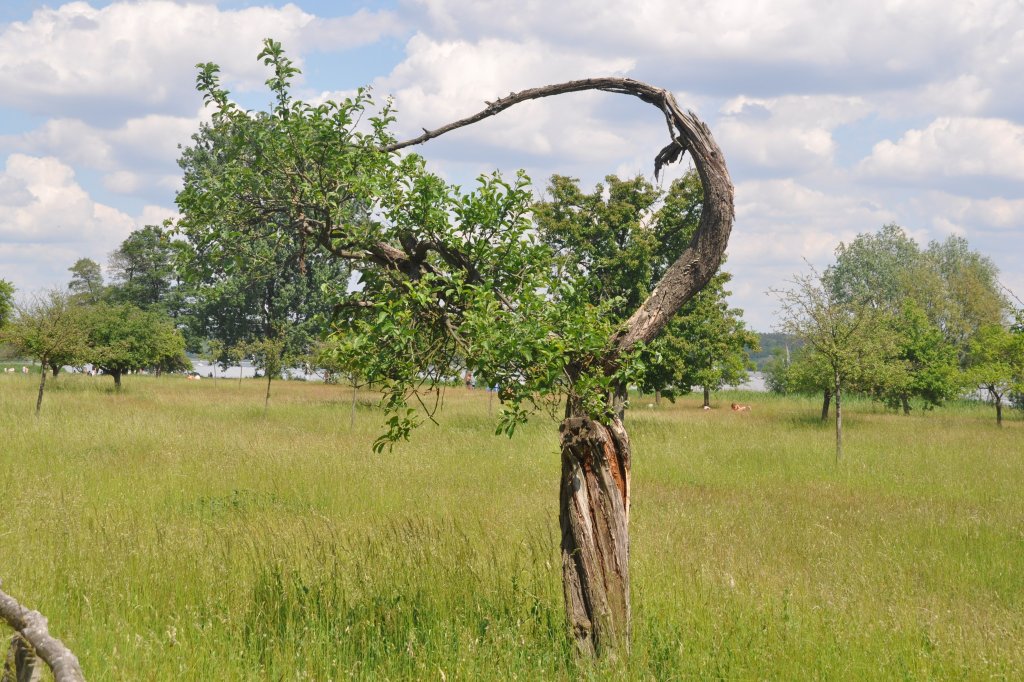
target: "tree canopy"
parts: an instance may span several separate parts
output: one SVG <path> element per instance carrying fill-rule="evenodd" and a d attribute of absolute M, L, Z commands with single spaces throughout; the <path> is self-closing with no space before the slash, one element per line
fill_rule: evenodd
<path fill-rule="evenodd" d="M 77 300 L 87 304 L 94 304 L 101 301 L 105 292 L 101 265 L 90 258 L 79 258 L 68 270 L 72 273 L 72 277 L 68 285 L 68 289 Z"/>
<path fill-rule="evenodd" d="M 87 325 L 88 335 L 84 360 L 112 376 L 116 387 L 120 390 L 122 375 L 127 372 L 144 369 L 153 369 L 159 371 L 179 371 L 190 368 L 191 364 L 185 355 L 185 341 L 169 318 L 157 311 L 147 311 L 128 304 L 111 304 L 101 303 L 88 309 Z"/>
<path fill-rule="evenodd" d="M 60 367 L 69 364 L 76 364 L 83 358 L 87 347 L 86 330 L 81 307 L 75 305 L 63 291 L 51 290 L 43 295 L 35 297 L 25 304 L 16 307 L 15 317 L 8 325 L 0 330 L 0 340 L 10 344 L 23 356 L 41 362 L 40 386 L 36 403 L 36 415 L 40 412 L 48 367 L 56 375 Z"/>
<path fill-rule="evenodd" d="M 0 329 L 2 329 L 10 317 L 14 309 L 14 300 L 15 286 L 6 280 L 0 279 Z"/>
<path fill-rule="evenodd" d="M 553 249 L 561 278 L 578 280 L 592 306 L 607 305 L 609 313 L 622 322 L 650 293 L 678 254 L 685 248 L 699 225 L 704 193 L 696 170 L 690 170 L 663 190 L 640 176 L 627 181 L 611 175 L 591 193 L 582 192 L 576 179 L 556 175 L 549 181 L 548 198 L 534 204 L 534 216 L 542 241 Z M 698 385 L 714 391 L 726 384 L 743 382 L 750 366 L 746 348 L 757 347 L 757 336 L 745 329 L 741 310 L 728 307 L 726 285 L 732 275 L 719 271 L 706 286 L 679 310 L 659 337 L 642 350 L 635 379 L 642 390 L 660 392 L 671 398 Z"/>

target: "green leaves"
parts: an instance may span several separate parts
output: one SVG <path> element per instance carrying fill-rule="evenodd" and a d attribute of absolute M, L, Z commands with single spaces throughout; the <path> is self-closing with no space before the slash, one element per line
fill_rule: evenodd
<path fill-rule="evenodd" d="M 638 269 L 648 274 L 655 245 L 652 230 L 637 216 L 661 194 L 640 179 L 613 186 L 610 204 L 588 199 L 597 218 L 615 225 L 621 258 L 601 244 L 575 269 L 559 244 L 539 238 L 533 218 L 536 208 L 528 176 L 485 174 L 468 190 L 451 185 L 429 170 L 420 156 L 385 151 L 394 140 L 390 130 L 395 118 L 389 101 L 377 108 L 366 88 L 347 100 L 312 105 L 292 98 L 290 88 L 299 72 L 277 42 L 268 39 L 258 57 L 273 73 L 266 83 L 277 100 L 270 112 L 239 111 L 220 87 L 214 65 L 201 65 L 197 84 L 215 115 L 181 155 L 185 181 L 177 202 L 183 216 L 176 227 L 189 246 L 184 257 L 197 293 L 250 310 L 254 302 L 264 325 L 287 330 L 303 326 L 308 319 L 330 323 L 332 333 L 324 350 L 332 365 L 373 384 L 383 394 L 384 430 L 375 450 L 407 437 L 416 425 L 434 414 L 438 387 L 469 368 L 481 383 L 499 388 L 499 432 L 510 434 L 537 410 L 556 412 L 563 397 L 595 416 L 608 414 L 607 396 L 612 385 L 626 376 L 637 355 L 615 359 L 611 343 L 626 306 L 643 296 L 650 282 L 636 288 L 622 287 L 617 274 Z M 599 244 L 594 233 L 566 233 L 566 247 Z M 586 269 L 596 265 L 608 276 L 595 291 Z M 223 329 L 244 327 L 242 321 L 218 318 Z M 310 273 L 315 287 L 303 288 L 297 273 Z M 322 301 L 310 318 L 309 301 Z M 347 286 L 350 271 L 358 277 L 354 287 Z"/>

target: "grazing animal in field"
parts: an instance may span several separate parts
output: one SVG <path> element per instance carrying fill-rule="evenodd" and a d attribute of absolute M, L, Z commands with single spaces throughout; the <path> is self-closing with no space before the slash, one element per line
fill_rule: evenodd
<path fill-rule="evenodd" d="M 745 405 L 733 402 L 731 405 L 731 409 L 736 412 L 745 411 L 751 411 L 751 405 Z"/>

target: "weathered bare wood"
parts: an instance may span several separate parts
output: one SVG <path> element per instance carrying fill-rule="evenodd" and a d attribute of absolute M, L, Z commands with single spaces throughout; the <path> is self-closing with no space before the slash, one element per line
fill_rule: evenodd
<path fill-rule="evenodd" d="M 38 657 L 48 665 L 53 673 L 56 682 L 84 682 L 84 677 L 77 657 L 59 640 L 50 635 L 46 618 L 39 612 L 25 608 L 11 596 L 0 590 L 0 618 L 16 631 L 28 644 Z"/>
<path fill-rule="evenodd" d="M 619 420 L 613 416 L 610 426 L 585 417 L 567 417 L 561 425 L 562 467 L 560 517 L 563 584 L 570 636 L 579 654 L 588 657 L 628 653 L 631 631 L 628 522 L 630 501 L 631 453 L 628 437 Z"/>
<path fill-rule="evenodd" d="M 32 647 L 19 633 L 15 633 L 11 639 L 4 666 L 0 678 L 0 682 L 38 682 L 41 678 L 41 666 L 37 665 L 38 659 Z"/>

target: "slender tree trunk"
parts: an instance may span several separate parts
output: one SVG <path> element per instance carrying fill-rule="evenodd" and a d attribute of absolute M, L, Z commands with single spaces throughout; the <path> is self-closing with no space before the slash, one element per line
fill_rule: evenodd
<path fill-rule="evenodd" d="M 836 458 L 837 462 L 841 460 L 842 456 L 842 420 L 841 397 L 841 380 L 838 371 L 835 375 L 835 388 L 834 392 L 835 396 L 836 432 Z"/>
<path fill-rule="evenodd" d="M 911 411 L 911 407 L 909 401 L 908 396 L 904 394 L 900 396 L 904 415 L 909 415 Z"/>
<path fill-rule="evenodd" d="M 239 365 L 239 373 L 238 383 L 237 385 L 239 389 L 241 386 L 242 379 L 243 375 L 243 368 L 241 362 Z"/>
<path fill-rule="evenodd" d="M 265 399 L 264 412 L 264 416 L 266 416 L 268 410 L 270 393 L 271 391 L 272 372 L 267 371 L 267 383 Z"/>
<path fill-rule="evenodd" d="M 703 407 L 710 408 L 710 390 L 708 386 L 703 386 Z"/>
<path fill-rule="evenodd" d="M 997 425 L 1001 427 L 1003 425 L 1002 420 L 1002 405 L 1001 396 L 997 396 L 995 404 L 996 408 L 997 421 Z"/>
<path fill-rule="evenodd" d="M 624 422 L 625 411 L 628 400 L 628 387 L 623 384 L 615 385 L 615 389 L 613 397 L 613 409 L 616 416 L 620 422 Z"/>
<path fill-rule="evenodd" d="M 824 422 L 828 420 L 830 405 L 832 394 L 829 389 L 825 389 L 823 393 L 823 403 L 821 413 L 821 421 Z"/>
<path fill-rule="evenodd" d="M 355 377 L 353 375 L 352 382 L 352 398 L 351 409 L 350 428 L 354 430 L 356 417 L 357 395 L 357 386 Z"/>
<path fill-rule="evenodd" d="M 631 626 L 628 522 L 629 518 L 631 453 L 628 436 L 620 420 L 614 416 L 607 425 L 581 415 L 566 416 L 560 427 L 562 466 L 560 501 L 561 548 L 565 604 L 570 635 L 578 654 L 587 658 L 628 654 Z"/>
<path fill-rule="evenodd" d="M 45 363 L 41 363 L 41 374 L 35 413 L 38 418 L 40 413 L 47 373 Z"/>
<path fill-rule="evenodd" d="M 120 391 L 122 387 L 121 382 L 122 373 L 119 369 L 111 372 L 115 382 L 115 386 L 116 390 Z"/>
<path fill-rule="evenodd" d="M 659 390 L 655 390 L 654 395 L 655 401 L 655 405 L 660 405 L 661 395 L 661 391 Z"/>
<path fill-rule="evenodd" d="M 493 414 L 493 399 L 495 391 L 495 387 L 491 386 L 488 389 L 488 417 L 490 418 Z"/>

